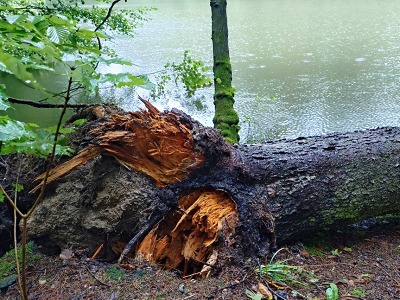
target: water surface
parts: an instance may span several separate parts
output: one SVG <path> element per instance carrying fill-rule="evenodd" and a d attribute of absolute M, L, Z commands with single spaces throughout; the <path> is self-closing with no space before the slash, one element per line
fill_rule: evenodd
<path fill-rule="evenodd" d="M 242 141 L 256 141 L 314 135 L 391 125 L 400 125 L 400 6 L 397 0 L 228 0 L 229 41 L 233 71 L 233 84 L 237 90 L 235 106 L 240 115 Z M 155 7 L 159 10 L 150 13 L 151 20 L 138 30 L 135 38 L 117 37 L 110 45 L 117 49 L 118 54 L 133 61 L 136 65 L 132 67 L 112 66 L 101 70 L 107 72 L 130 72 L 136 74 L 149 74 L 151 79 L 156 81 L 158 73 L 167 62 L 181 62 L 184 50 L 190 50 L 191 56 L 204 61 L 207 65 L 212 66 L 211 14 L 208 0 L 132 0 L 120 5 L 126 8 L 136 8 L 142 6 Z M 186 98 L 182 89 L 171 85 L 168 94 L 156 103 L 161 108 L 177 107 L 186 111 L 206 125 L 212 126 L 213 108 L 213 88 L 201 89 L 193 98 Z M 102 98 L 121 104 L 125 109 L 136 110 L 140 105 L 135 93 L 146 97 L 150 93 L 145 89 L 106 90 L 101 93 Z M 37 114 L 37 122 L 58 116 L 58 110 Z M 36 99 L 30 90 L 16 88 L 14 96 L 22 98 L 26 92 L 29 99 Z M 53 78 L 45 79 L 49 85 L 57 85 Z"/>
<path fill-rule="evenodd" d="M 237 90 L 235 104 L 242 121 L 242 138 L 252 140 L 261 140 L 314 135 L 337 131 L 347 131 L 389 125 L 399 125 L 400 121 L 400 48 L 400 6 L 397 0 L 335 0 L 228 0 L 229 36 L 234 85 Z M 203 60 L 211 66 L 212 61 L 211 20 L 209 1 L 201 0 L 138 0 L 124 5 L 133 7 L 145 5 L 157 7 L 158 11 L 151 13 L 152 20 L 139 30 L 137 37 L 133 40 L 122 38 L 115 42 L 120 54 L 129 57 L 138 65 L 131 71 L 139 73 L 152 73 L 160 70 L 165 63 L 182 59 L 184 49 L 190 50 L 193 57 Z M 160 104 L 182 108 L 194 115 L 207 125 L 212 125 L 213 108 L 212 101 L 212 88 L 202 91 L 192 99 L 185 99 L 182 91 L 172 91 Z M 201 100 L 206 107 L 198 112 L 193 100 Z M 129 108 L 137 106 L 137 101 L 131 98 L 124 105 Z M 269 100 L 272 95 L 276 100 Z"/>

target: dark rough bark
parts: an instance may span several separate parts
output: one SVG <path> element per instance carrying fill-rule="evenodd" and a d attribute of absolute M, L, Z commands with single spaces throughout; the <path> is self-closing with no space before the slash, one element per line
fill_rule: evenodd
<path fill-rule="evenodd" d="M 222 134 L 227 141 L 233 143 L 237 143 L 239 140 L 238 130 L 239 132 L 239 117 L 233 106 L 234 104 L 234 89 L 232 86 L 232 70 L 230 60 L 228 41 L 228 35 L 227 14 L 226 10 L 227 2 L 226 0 L 211 0 L 210 3 L 212 15 L 212 31 L 213 53 L 213 62 L 214 82 L 215 92 L 214 97 L 215 113 L 213 121 L 215 128 L 220 129 Z"/>
<path fill-rule="evenodd" d="M 187 179 L 158 189 L 153 181 L 144 175 L 126 170 L 110 157 L 99 158 L 64 177 L 50 186 L 48 195 L 29 222 L 31 238 L 48 242 L 62 248 L 70 247 L 83 248 L 93 251 L 102 243 L 107 242 L 112 248 L 114 240 L 127 240 L 138 232 L 149 219 L 163 216 L 169 210 L 175 208 L 178 197 L 194 189 L 211 188 L 226 191 L 237 204 L 239 213 L 239 224 L 237 228 L 236 243 L 231 250 L 244 255 L 266 255 L 274 244 L 274 235 L 279 243 L 301 238 L 320 229 L 355 223 L 361 220 L 390 213 L 400 212 L 400 181 L 400 128 L 385 128 L 324 136 L 277 141 L 264 144 L 231 146 L 225 143 L 221 136 L 211 128 L 205 128 L 193 121 L 196 147 L 205 154 L 206 160 L 204 165 L 191 173 Z"/>

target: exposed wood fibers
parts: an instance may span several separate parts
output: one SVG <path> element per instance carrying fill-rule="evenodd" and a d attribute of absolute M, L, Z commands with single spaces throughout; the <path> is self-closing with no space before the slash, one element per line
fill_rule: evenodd
<path fill-rule="evenodd" d="M 184 276 L 192 273 L 199 272 L 205 266 L 204 262 L 208 261 L 213 252 L 216 241 L 220 237 L 230 244 L 234 243 L 233 237 L 237 223 L 238 215 L 236 205 L 226 192 L 215 190 L 199 190 L 182 197 L 179 201 L 179 209 L 169 213 L 164 218 L 143 240 L 137 249 L 137 254 L 152 262 L 163 264 L 168 269 L 181 269 Z M 216 255 L 214 252 L 212 261 L 216 261 Z M 205 272 L 209 272 L 209 268 L 205 268 Z"/>
<path fill-rule="evenodd" d="M 146 100 L 141 99 L 148 109 L 137 112 L 130 112 L 124 115 L 114 115 L 108 120 L 89 132 L 89 134 L 95 136 L 90 145 L 70 160 L 57 166 L 50 171 L 48 181 L 51 182 L 55 180 L 100 154 L 112 155 L 125 167 L 141 172 L 153 178 L 158 187 L 162 187 L 170 183 L 174 183 L 185 179 L 188 174 L 204 162 L 204 155 L 194 147 L 191 123 L 180 120 L 180 115 L 170 112 L 162 113 Z M 42 182 L 31 191 L 33 192 L 39 189 L 43 183 L 44 173 L 36 179 Z"/>

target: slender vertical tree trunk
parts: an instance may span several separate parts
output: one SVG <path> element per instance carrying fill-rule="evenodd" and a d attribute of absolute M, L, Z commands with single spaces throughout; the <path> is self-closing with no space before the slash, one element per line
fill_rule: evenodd
<path fill-rule="evenodd" d="M 238 115 L 233 106 L 234 102 L 234 93 L 235 91 L 231 84 L 232 80 L 232 72 L 229 53 L 228 38 L 227 13 L 226 12 L 227 0 L 211 0 L 210 3 L 212 14 L 212 31 L 213 53 L 213 59 L 214 63 L 213 67 L 215 92 L 214 96 L 215 114 L 213 121 L 214 123 L 214 127 L 220 129 L 224 138 L 231 143 L 237 143 L 239 140 L 239 136 L 238 132 L 240 128 L 238 125 L 239 121 Z"/>

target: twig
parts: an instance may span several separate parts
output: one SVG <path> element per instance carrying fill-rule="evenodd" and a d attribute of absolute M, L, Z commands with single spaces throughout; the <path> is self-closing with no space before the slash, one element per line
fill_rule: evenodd
<path fill-rule="evenodd" d="M 122 0 L 114 0 L 111 4 L 108 10 L 106 15 L 100 24 L 96 26 L 95 30 L 93 31 L 97 32 L 107 21 L 111 16 L 112 11 L 114 7 L 117 3 L 121 1 Z M 96 36 L 97 41 L 98 43 L 98 47 L 100 51 L 102 48 L 101 40 L 99 36 Z M 97 68 L 99 64 L 99 63 L 98 61 L 95 65 L 94 69 L 98 69 Z"/>
<path fill-rule="evenodd" d="M 95 274 L 94 275 L 86 265 L 85 268 L 93 278 L 101 284 L 107 286 L 107 287 L 111 287 L 112 286 L 104 282 L 98 278 L 97 278 Z"/>
<path fill-rule="evenodd" d="M 58 136 L 60 132 L 60 129 L 62 125 L 62 121 L 67 109 L 68 103 L 71 98 L 72 77 L 70 77 L 68 81 L 68 83 L 67 94 L 66 94 L 63 108 L 59 118 L 54 137 L 54 141 L 52 149 L 48 163 L 46 171 L 45 176 L 43 179 L 43 183 L 39 194 L 34 203 L 28 212 L 24 215 L 23 219 L 27 219 L 33 212 L 39 204 L 42 199 L 44 195 L 47 184 L 47 182 L 54 159 L 56 151 Z M 72 71 L 75 68 L 71 68 Z"/>
<path fill-rule="evenodd" d="M 18 208 L 15 204 L 14 202 L 7 193 L 4 189 L 4 188 L 0 183 L 0 189 L 3 194 L 11 205 L 16 212 L 21 216 L 23 216 L 23 214 Z"/>
<path fill-rule="evenodd" d="M 92 256 L 91 259 L 95 259 L 99 253 L 104 247 L 104 244 L 101 244 Z"/>
<path fill-rule="evenodd" d="M 125 247 L 120 256 L 118 260 L 119 265 L 122 261 L 125 255 L 130 252 L 131 248 L 146 234 L 153 228 L 155 224 L 159 222 L 162 218 L 162 214 L 155 214 L 146 224 L 128 243 Z"/>
<path fill-rule="evenodd" d="M 13 228 L 13 233 L 15 257 L 17 275 L 18 281 L 18 285 L 22 287 L 22 281 L 20 265 L 18 256 L 18 252 L 17 229 L 18 225 L 17 218 L 17 214 L 19 214 L 16 208 L 17 208 L 18 190 L 19 177 L 22 164 L 22 160 L 20 160 L 19 163 L 16 181 L 14 196 L 14 200 L 13 205 L 14 203 L 13 218 L 13 223 L 14 221 Z"/>
<path fill-rule="evenodd" d="M 105 17 L 100 24 L 96 27 L 94 31 L 98 31 L 106 22 L 110 17 L 114 6 L 122 0 L 114 0 L 111 4 Z"/>
<path fill-rule="evenodd" d="M 22 104 L 27 105 L 38 108 L 64 108 L 65 106 L 65 104 L 58 104 L 42 103 L 34 101 L 18 99 L 14 98 L 8 98 L 8 101 L 15 104 Z M 70 108 L 76 108 L 89 107 L 94 105 L 88 104 L 68 104 L 67 107 Z"/>

